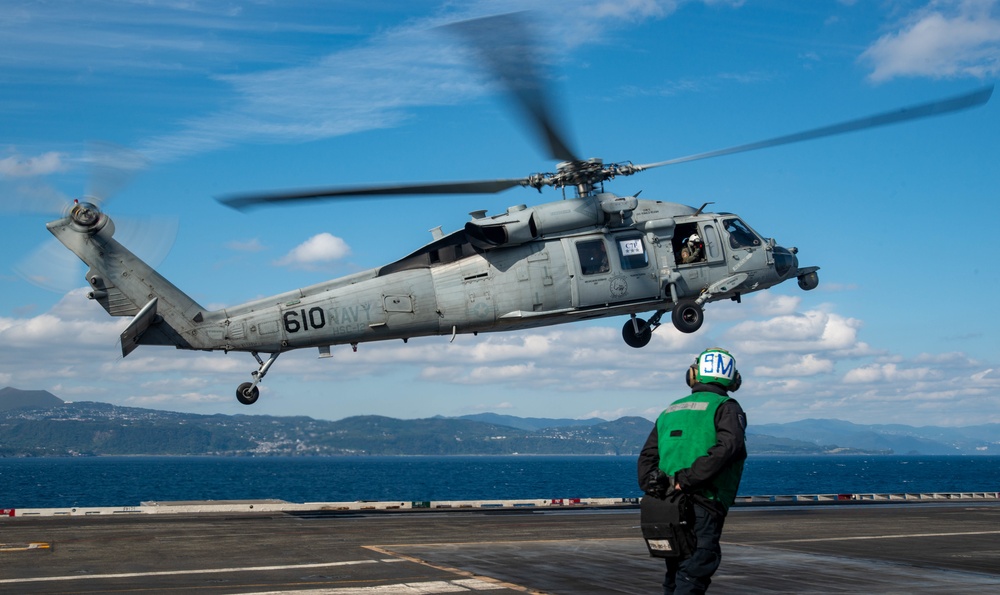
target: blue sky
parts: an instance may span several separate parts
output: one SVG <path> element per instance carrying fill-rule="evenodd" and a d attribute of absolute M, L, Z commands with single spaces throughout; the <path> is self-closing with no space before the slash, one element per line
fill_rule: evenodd
<path fill-rule="evenodd" d="M 408 2 L 244 2 L 170 1 L 45 3 L 0 1 L 0 194 L 7 215 L 0 222 L 6 262 L 0 273 L 0 386 L 49 390 L 62 398 L 204 413 L 296 414 L 331 419 L 366 413 L 409 418 L 494 411 L 525 417 L 653 416 L 685 391 L 683 372 L 701 348 L 717 345 L 731 349 L 746 380 L 738 395 L 753 424 L 826 416 L 864 423 L 959 425 L 1000 422 L 1000 323 L 994 313 L 998 286 L 993 221 L 1000 221 L 1000 100 L 961 113 L 800 144 L 667 167 L 613 181 L 609 190 L 738 213 L 760 232 L 798 250 L 801 264 L 821 266 L 819 289 L 805 294 L 793 284 L 748 296 L 742 304 L 710 304 L 700 333 L 683 336 L 664 324 L 642 351 L 626 347 L 619 336 L 623 318 L 507 334 L 432 338 L 334 349 L 334 358 L 318 361 L 314 349 L 282 355 L 263 382 L 261 400 L 250 409 L 235 402 L 234 389 L 256 366 L 248 354 L 194 353 L 145 346 L 122 360 L 116 338 L 127 321 L 111 318 L 83 295 L 82 269 L 60 278 L 49 270 L 62 253 L 45 251 L 47 210 L 96 186 L 117 190 L 106 208 L 118 224 L 120 239 L 158 260 L 161 273 L 208 307 L 232 305 L 390 262 L 429 241 L 431 228 L 458 229 L 477 208 L 496 213 L 511 205 L 559 199 L 557 191 L 511 190 L 498 195 L 332 202 L 235 212 L 214 199 L 231 192 L 345 184 L 519 177 L 554 168 L 515 112 L 440 25 L 473 17 L 531 8 L 566 128 L 578 153 L 611 161 L 653 162 L 746 143 L 964 93 L 993 84 L 1000 69 L 1000 8 L 997 1 L 686 1 Z M 140 165 L 124 184 L 112 184 L 93 164 L 107 157 Z M 43 288 L 24 279 L 41 275 L 48 280 Z"/>

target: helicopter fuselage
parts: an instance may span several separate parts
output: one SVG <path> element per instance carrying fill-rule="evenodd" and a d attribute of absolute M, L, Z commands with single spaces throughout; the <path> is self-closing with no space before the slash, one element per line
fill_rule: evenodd
<path fill-rule="evenodd" d="M 258 382 L 278 353 L 309 347 L 319 348 L 321 356 L 329 355 L 331 346 L 437 335 L 451 335 L 524 329 L 610 316 L 631 315 L 622 332 L 626 342 L 636 348 L 645 345 L 663 313 L 674 310 L 674 324 L 683 332 L 694 332 L 701 324 L 701 307 L 705 302 L 738 298 L 794 277 L 815 279 L 815 267 L 799 269 L 795 253 L 759 236 L 734 213 L 705 213 L 685 205 L 601 193 L 532 207 L 517 206 L 491 218 L 478 211 L 465 228 L 446 235 L 436 232 L 432 242 L 393 263 L 327 282 L 215 311 L 206 311 L 113 239 L 114 226 L 104 213 L 95 218 L 90 209 L 48 225 L 53 234 L 91 267 L 86 276 L 93 290 L 90 295 L 114 315 L 135 317 L 121 337 L 124 356 L 141 344 L 173 345 L 182 349 L 258 352 L 273 354 L 254 377 Z M 689 260 L 682 256 L 684 241 L 692 236 L 701 238 L 700 255 Z M 679 305 L 696 314 L 693 322 L 677 315 Z M 655 310 L 649 323 L 634 315 Z"/>
<path fill-rule="evenodd" d="M 631 224 L 617 227 L 597 226 L 558 233 L 511 245 L 479 246 L 466 230 L 456 231 L 391 264 L 354 275 L 224 310 L 224 319 L 205 331 L 213 337 L 204 348 L 269 352 L 435 335 L 451 335 L 531 328 L 588 319 L 670 309 L 680 298 L 698 298 L 721 280 L 732 279 L 732 284 L 716 288 L 705 301 L 732 299 L 800 275 L 795 255 L 762 239 L 733 214 L 697 214 L 694 208 L 668 203 L 640 200 Z M 699 234 L 705 240 L 704 259 L 681 265 L 673 237 L 676 230 Z M 745 235 L 737 237 L 734 222 Z"/>

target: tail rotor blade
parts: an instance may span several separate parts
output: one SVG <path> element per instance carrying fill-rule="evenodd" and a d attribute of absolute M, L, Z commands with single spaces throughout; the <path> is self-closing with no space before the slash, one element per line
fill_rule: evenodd
<path fill-rule="evenodd" d="M 14 265 L 13 269 L 18 276 L 36 286 L 54 292 L 64 293 L 76 288 L 85 286 L 85 266 L 76 256 L 55 239 L 50 239 L 42 244 L 21 261 Z"/>
<path fill-rule="evenodd" d="M 138 172 L 148 166 L 148 162 L 145 157 L 133 150 L 107 142 L 91 142 L 88 147 L 88 154 L 86 160 L 90 168 L 90 173 L 87 191 L 87 196 L 98 200 L 102 205 L 121 191 L 133 178 Z"/>

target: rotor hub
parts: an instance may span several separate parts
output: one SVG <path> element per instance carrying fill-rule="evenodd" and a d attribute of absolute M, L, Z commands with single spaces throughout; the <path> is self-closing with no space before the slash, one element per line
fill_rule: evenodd
<path fill-rule="evenodd" d="M 110 218 L 105 215 L 96 204 L 85 197 L 83 200 L 75 200 L 67 215 L 72 227 L 79 232 L 93 235 L 100 232 L 110 224 Z M 114 228 L 112 223 L 112 232 Z"/>

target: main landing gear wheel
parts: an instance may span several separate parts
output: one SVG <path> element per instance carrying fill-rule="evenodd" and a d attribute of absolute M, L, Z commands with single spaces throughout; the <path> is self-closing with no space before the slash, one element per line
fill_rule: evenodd
<path fill-rule="evenodd" d="M 693 333 L 700 329 L 704 321 L 703 311 L 700 305 L 693 299 L 681 299 L 674 307 L 671 314 L 673 324 L 677 330 L 686 333 Z"/>
<path fill-rule="evenodd" d="M 250 382 L 244 382 L 237 388 L 236 395 L 239 402 L 245 405 L 252 405 L 259 399 L 259 389 Z"/>
<path fill-rule="evenodd" d="M 622 329 L 622 335 L 626 344 L 634 348 L 641 348 L 645 346 L 650 342 L 652 334 L 652 327 L 646 321 L 641 318 L 637 318 L 626 321 Z M 640 330 L 637 334 L 636 325 Z"/>

